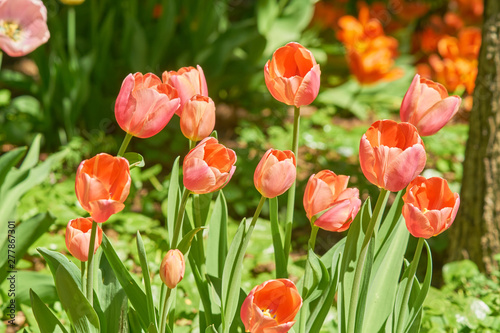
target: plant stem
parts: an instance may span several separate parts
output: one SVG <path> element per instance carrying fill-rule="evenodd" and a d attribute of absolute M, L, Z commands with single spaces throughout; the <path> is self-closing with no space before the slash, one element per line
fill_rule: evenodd
<path fill-rule="evenodd" d="M 68 6 L 68 34 L 67 38 L 68 42 L 68 47 L 70 62 L 72 69 L 76 68 L 77 61 L 76 56 L 76 22 L 75 7 L 73 6 Z"/>
<path fill-rule="evenodd" d="M 358 260 L 356 266 L 349 306 L 349 312 L 347 325 L 348 325 L 347 333 L 355 333 L 355 322 L 361 282 L 363 268 L 365 267 L 365 263 L 370 241 L 376 226 L 379 226 L 390 193 L 391 192 L 385 189 L 381 189 L 376 205 L 375 210 L 371 218 L 365 234 Z"/>
<path fill-rule="evenodd" d="M 182 225 L 184 214 L 185 208 L 189 194 L 191 193 L 189 190 L 185 189 L 182 197 L 180 205 L 179 210 L 174 229 L 174 231 L 171 244 L 170 243 L 170 248 L 173 249 L 177 248 L 179 236 Z"/>
<path fill-rule="evenodd" d="M 396 333 L 403 332 L 404 326 L 404 321 L 406 318 L 406 311 L 412 287 L 415 274 L 417 269 L 425 239 L 423 238 L 419 238 L 415 252 L 414 257 L 410 265 L 408 278 L 405 289 L 404 294 L 401 305 L 401 309 L 398 317 Z"/>
<path fill-rule="evenodd" d="M 196 141 L 189 140 L 189 150 L 192 150 L 196 145 Z"/>
<path fill-rule="evenodd" d="M 4 52 L 0 51 L 0 70 L 1 68 L 3 57 L 3 53 Z"/>
<path fill-rule="evenodd" d="M 313 224 L 311 224 L 312 229 L 308 243 L 308 251 L 305 268 L 301 294 L 304 301 L 305 304 L 306 301 L 306 282 L 310 273 L 309 265 L 308 265 L 310 258 L 309 254 L 310 250 L 314 252 L 315 243 L 317 235 L 319 228 Z M 308 305 L 304 304 L 303 305 L 300 310 L 299 329 L 299 333 L 305 332 L 306 320 L 307 311 Z"/>
<path fill-rule="evenodd" d="M 94 267 L 93 263 L 94 251 L 95 241 L 97 229 L 97 222 L 93 221 L 92 222 L 92 226 L 90 239 L 88 259 L 87 280 L 87 298 L 89 301 L 90 305 L 93 305 L 93 275 Z"/>
<path fill-rule="evenodd" d="M 81 261 L 81 278 L 82 292 L 85 296 L 86 294 L 86 288 L 84 287 L 85 273 L 86 268 L 85 261 Z"/>
<path fill-rule="evenodd" d="M 203 230 L 202 230 L 196 234 L 196 245 L 200 261 L 198 265 L 199 270 L 203 276 L 204 274 L 204 269 L 203 265 L 205 261 L 205 257 L 203 239 Z M 202 226 L 201 209 L 200 205 L 199 194 L 194 194 L 194 212 L 195 228 L 201 228 Z"/>
<path fill-rule="evenodd" d="M 117 156 L 119 157 L 123 156 L 133 136 L 132 134 L 128 133 L 126 133 L 126 135 L 119 149 Z"/>
<path fill-rule="evenodd" d="M 270 220 L 272 236 L 274 251 L 276 270 L 276 278 L 287 278 L 287 271 L 285 255 L 283 250 L 280 232 L 279 228 L 278 213 L 278 198 L 277 197 L 269 199 Z"/>
<path fill-rule="evenodd" d="M 288 192 L 287 210 L 286 217 L 285 231 L 284 250 L 286 265 L 288 261 L 291 243 L 291 238 L 293 219 L 295 200 L 296 180 L 290 188 Z M 294 111 L 294 117 L 292 146 L 292 150 L 295 156 L 298 165 L 298 142 L 299 136 L 300 114 L 300 108 L 295 106 Z"/>
<path fill-rule="evenodd" d="M 160 333 L 161 333 L 165 332 L 166 322 L 167 315 L 168 311 L 167 307 L 169 298 L 170 298 L 171 293 L 172 289 L 168 288 L 167 289 L 166 295 L 165 297 L 163 306 L 163 310 L 160 327 Z"/>

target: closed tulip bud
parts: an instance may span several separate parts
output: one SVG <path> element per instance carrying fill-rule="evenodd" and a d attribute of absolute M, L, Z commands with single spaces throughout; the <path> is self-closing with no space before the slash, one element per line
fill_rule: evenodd
<path fill-rule="evenodd" d="M 264 333 L 268 332 L 277 333 L 284 333 L 289 331 L 295 322 L 294 318 L 302 306 L 302 299 L 296 287 L 293 282 L 287 279 L 277 279 L 267 281 L 258 286 L 254 287 L 243 302 L 240 313 L 241 319 L 245 327 L 245 332 L 260 333 Z"/>
<path fill-rule="evenodd" d="M 120 157 L 115 157 L 105 153 L 101 153 L 90 159 L 82 161 L 77 170 L 76 176 L 75 187 L 76 195 L 83 209 L 89 212 L 95 222 L 101 223 L 107 221 L 111 215 L 120 211 L 125 207 L 123 203 L 129 194 L 131 180 L 128 161 L 124 158 Z"/>
<path fill-rule="evenodd" d="M 183 67 L 177 71 L 165 71 L 162 75 L 163 82 L 171 85 L 177 89 L 181 102 L 180 108 L 175 113 L 180 116 L 186 103 L 196 94 L 208 97 L 208 91 L 205 77 L 202 69 L 198 64 L 197 67 Z"/>
<path fill-rule="evenodd" d="M 160 268 L 160 275 L 161 279 L 165 284 L 168 288 L 172 289 L 176 287 L 178 283 L 182 280 L 185 272 L 185 261 L 182 252 L 177 249 L 169 250 L 163 259 Z"/>
<path fill-rule="evenodd" d="M 360 143 L 359 155 L 361 168 L 366 178 L 373 184 L 379 187 L 387 190 L 396 192 L 401 190 L 406 187 L 409 183 L 419 175 L 425 166 L 426 160 L 426 155 L 423 142 L 419 135 L 415 126 L 409 123 L 397 123 L 392 120 L 381 120 L 372 124 L 371 126 L 363 136 Z"/>
<path fill-rule="evenodd" d="M 184 106 L 183 111 L 180 117 L 180 128 L 185 137 L 192 141 L 198 141 L 210 135 L 214 129 L 216 117 L 215 114 L 215 105 L 212 99 L 209 97 L 199 95 L 195 95 L 189 100 L 188 100 Z"/>
<path fill-rule="evenodd" d="M 265 82 L 268 89 L 273 97 L 281 102 L 298 107 L 312 103 L 318 94 L 320 85 L 320 68 L 311 52 L 307 49 L 298 43 L 291 42 L 275 51 L 271 60 L 267 62 L 264 68 Z"/>
<path fill-rule="evenodd" d="M 264 155 L 258 164 L 254 174 L 254 184 L 257 190 L 266 198 L 273 198 L 282 194 L 290 188 L 296 179 L 296 161 L 294 153 L 290 150 L 284 151 L 273 149 L 269 149 Z"/>
<path fill-rule="evenodd" d="M 115 107 L 115 117 L 120 127 L 126 132 L 134 136 L 141 138 L 148 138 L 155 135 L 161 131 L 167 124 L 180 105 L 180 99 L 175 88 L 168 84 L 163 84 L 159 78 L 155 75 L 150 73 L 144 75 L 140 73 L 135 73 L 127 76 L 123 82 L 120 92 L 116 100 Z"/>
<path fill-rule="evenodd" d="M 323 170 L 311 176 L 306 186 L 303 199 L 303 203 L 308 219 L 317 226 L 327 231 L 339 232 L 347 230 L 357 214 L 360 208 L 361 202 L 359 198 L 359 190 L 355 188 L 346 188 L 350 177 L 342 175 L 337 175 L 333 172 L 329 170 Z"/>
<path fill-rule="evenodd" d="M 402 213 L 409 231 L 415 237 L 429 238 L 437 235 L 450 227 L 456 216 L 460 203 L 460 199 L 458 194 L 451 191 L 446 180 L 439 177 L 434 177 L 427 179 L 425 177 L 419 176 L 408 185 L 407 190 L 403 198 L 404 203 Z"/>
<path fill-rule="evenodd" d="M 84 262 L 88 260 L 91 233 L 92 225 L 92 219 L 88 218 L 78 218 L 69 221 L 67 225 L 65 237 L 65 241 L 67 249 L 73 256 L 79 260 Z M 94 253 L 96 252 L 100 245 L 102 241 L 102 230 L 98 225 L 94 247 Z"/>
<path fill-rule="evenodd" d="M 461 103 L 461 98 L 457 96 L 448 96 L 448 92 L 444 86 L 440 84 L 421 77 L 417 74 L 414 78 L 410 86 L 403 99 L 400 111 L 401 121 L 411 123 L 417 128 L 420 135 L 425 136 L 433 135 L 446 125 L 451 118 L 455 115 L 458 110 Z"/>
<path fill-rule="evenodd" d="M 192 192 L 198 194 L 202 194 L 214 192 L 224 187 L 230 180 L 236 168 L 234 165 L 237 159 L 235 152 L 218 143 L 218 140 L 212 137 L 208 137 L 204 139 L 185 156 L 183 163 L 183 182 L 185 187 Z"/>

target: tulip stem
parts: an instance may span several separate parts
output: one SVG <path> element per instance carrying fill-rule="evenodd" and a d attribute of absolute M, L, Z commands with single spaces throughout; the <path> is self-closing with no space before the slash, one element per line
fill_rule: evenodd
<path fill-rule="evenodd" d="M 285 235 L 284 246 L 285 264 L 285 268 L 287 266 L 291 244 L 291 239 L 293 220 L 295 200 L 296 180 L 290 188 L 288 192 L 287 210 L 286 214 Z M 298 149 L 300 117 L 300 107 L 294 107 L 294 118 L 293 131 L 292 150 L 295 156 L 297 164 L 298 166 Z"/>
<path fill-rule="evenodd" d="M 81 261 L 81 278 L 82 292 L 85 296 L 86 294 L 86 288 L 84 287 L 85 273 L 86 268 L 85 261 Z"/>
<path fill-rule="evenodd" d="M 189 149 L 192 150 L 195 146 L 196 148 L 196 141 L 190 140 L 189 141 Z"/>
<path fill-rule="evenodd" d="M 406 319 L 406 312 L 411 291 L 416 271 L 420 258 L 422 250 L 425 240 L 424 238 L 419 238 L 418 241 L 414 256 L 409 268 L 409 272 L 401 305 L 401 309 L 398 317 L 396 333 L 403 332 L 404 326 L 404 322 Z"/>
<path fill-rule="evenodd" d="M 310 259 L 309 250 L 314 251 L 316 239 L 319 228 L 313 224 L 311 224 L 312 229 L 311 232 L 308 244 L 308 251 L 307 255 L 303 280 L 302 289 L 301 295 L 305 303 L 307 294 L 306 286 L 307 280 L 310 273 L 309 265 L 308 264 Z M 305 332 L 307 310 L 308 306 L 304 304 L 300 309 L 299 322 L 299 333 Z"/>
<path fill-rule="evenodd" d="M 347 330 L 348 333 L 353 333 L 357 330 L 355 326 L 357 309 L 363 269 L 365 266 L 365 262 L 369 246 L 375 227 L 380 225 L 380 222 L 390 193 L 391 192 L 385 189 L 381 189 L 374 212 L 371 218 L 365 234 L 361 249 L 356 266 L 349 305 L 349 312 L 347 324 L 348 329 Z"/>
<path fill-rule="evenodd" d="M 89 249 L 88 257 L 87 282 L 87 298 L 91 306 L 93 305 L 93 275 L 94 267 L 93 263 L 94 253 L 95 241 L 97 229 L 97 222 L 93 221 L 92 222 L 92 227 L 91 231 Z"/>
<path fill-rule="evenodd" d="M 171 243 L 169 248 L 173 249 L 177 248 L 179 236 L 182 225 L 184 214 L 185 208 L 189 194 L 191 193 L 189 190 L 185 189 L 182 197 L 176 221 Z"/>
<path fill-rule="evenodd" d="M 278 213 L 278 198 L 277 197 L 269 199 L 270 220 L 272 236 L 274 251 L 276 270 L 276 278 L 287 278 L 286 261 L 285 256 L 283 250 L 280 232 L 279 228 Z"/>
<path fill-rule="evenodd" d="M 127 133 L 120 147 L 117 155 L 118 157 L 122 157 L 124 154 L 133 136 L 132 134 L 128 133 Z"/>
<path fill-rule="evenodd" d="M 199 270 L 202 274 L 205 270 L 203 266 L 205 261 L 204 243 L 203 234 L 203 229 L 196 234 L 196 246 L 198 254 L 200 260 L 197 264 Z M 200 228 L 203 226 L 201 214 L 201 207 L 200 203 L 199 194 L 194 194 L 194 212 L 195 228 Z"/>
<path fill-rule="evenodd" d="M 69 53 L 70 63 L 73 69 L 76 69 L 76 42 L 75 44 L 76 36 L 76 22 L 75 7 L 73 6 L 68 6 L 68 22 L 67 20 L 68 28 L 68 34 L 67 38 L 68 42 L 68 49 Z"/>
<path fill-rule="evenodd" d="M 172 289 L 168 288 L 167 287 L 166 297 L 165 295 L 164 301 L 163 310 L 160 327 L 160 333 L 161 333 L 165 332 L 166 324 L 166 320 L 168 311 L 167 307 L 169 298 L 170 298 L 171 293 Z"/>

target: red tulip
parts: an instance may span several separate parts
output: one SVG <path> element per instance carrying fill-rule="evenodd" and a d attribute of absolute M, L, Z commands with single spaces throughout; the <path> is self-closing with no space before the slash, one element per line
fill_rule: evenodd
<path fill-rule="evenodd" d="M 409 231 L 413 236 L 426 238 L 426 239 L 439 234 L 450 227 L 456 216 L 460 203 L 460 199 L 458 194 L 451 191 L 446 180 L 438 177 L 434 177 L 427 179 L 425 177 L 419 176 L 408 185 L 407 190 L 403 198 L 404 203 L 402 213 Z"/>
<path fill-rule="evenodd" d="M 275 51 L 271 60 L 267 62 L 264 68 L 265 81 L 269 91 L 274 98 L 281 102 L 298 107 L 312 103 L 318 94 L 320 85 L 320 68 L 311 52 L 298 43 L 291 42 Z"/>
<path fill-rule="evenodd" d="M 129 163 L 125 158 L 112 156 L 104 153 L 101 153 L 90 159 L 82 161 L 79 166 L 76 175 L 75 189 L 78 200 L 83 208 L 89 212 L 95 222 L 101 223 L 107 221 L 111 215 L 120 211 L 125 207 L 123 203 L 128 196 L 131 182 L 129 167 Z"/>
<path fill-rule="evenodd" d="M 78 218 L 69 221 L 66 231 L 65 240 L 66 246 L 69 252 L 76 258 L 81 261 L 87 261 L 89 252 L 90 241 L 92 225 L 92 218 Z M 98 225 L 94 247 L 94 254 L 100 246 L 102 239 L 102 230 Z"/>
<path fill-rule="evenodd" d="M 197 68 L 191 67 L 183 67 L 177 71 L 165 71 L 162 75 L 163 82 L 171 85 L 177 89 L 181 102 L 181 106 L 176 112 L 177 115 L 181 116 L 184 106 L 188 100 L 196 94 L 208 97 L 208 91 L 205 77 L 202 68 L 197 64 Z"/>
<path fill-rule="evenodd" d="M 194 193 L 199 194 L 211 193 L 220 189 L 228 183 L 232 176 L 236 168 L 234 165 L 237 158 L 235 152 L 218 143 L 218 140 L 212 137 L 208 137 L 204 139 L 185 156 L 183 163 L 183 182 L 185 187 Z"/>
<path fill-rule="evenodd" d="M 424 167 L 426 162 L 426 155 L 423 142 L 419 135 L 415 126 L 409 123 L 397 123 L 392 120 L 381 120 L 372 124 L 371 126 L 363 136 L 360 143 L 359 155 L 361 168 L 366 178 L 373 184 L 390 191 L 399 191 L 406 187 L 410 182 L 420 174 Z"/>
<path fill-rule="evenodd" d="M 269 280 L 251 290 L 241 307 L 240 316 L 247 332 L 258 333 L 283 333 L 288 332 L 295 323 L 294 319 L 299 310 L 302 305 L 302 300 L 296 287 L 293 282 L 287 279 L 279 279 L 275 280 Z"/>
<path fill-rule="evenodd" d="M 442 85 L 427 79 L 423 78 L 416 74 L 402 102 L 400 111 L 401 121 L 412 123 L 418 129 L 420 136 L 426 136 L 433 135 L 443 127 L 457 112 L 461 103 L 461 98 L 457 96 L 448 96 L 446 88 Z"/>
<path fill-rule="evenodd" d="M 160 275 L 161 279 L 165 284 L 168 288 L 172 289 L 176 287 L 178 283 L 182 280 L 185 272 L 185 261 L 182 252 L 177 249 L 170 249 L 167 253 L 163 259 L 160 268 Z"/>
<path fill-rule="evenodd" d="M 50 37 L 50 33 L 47 26 L 47 11 L 42 1 L 38 0 L 2 0 L 0 3 L 0 48 L 11 57 L 20 57 L 32 52 L 41 45 L 47 42 Z"/>
<path fill-rule="evenodd" d="M 210 135 L 214 129 L 216 117 L 215 114 L 215 105 L 211 98 L 209 97 L 198 95 L 194 95 L 191 99 L 187 101 L 180 117 L 180 128 L 185 137 L 193 141 L 199 141 Z"/>
<path fill-rule="evenodd" d="M 361 201 L 359 198 L 359 190 L 355 188 L 346 188 L 350 177 L 342 175 L 337 175 L 333 172 L 329 170 L 324 170 L 314 174 L 309 179 L 304 193 L 303 204 L 308 218 L 315 225 L 325 230 L 339 232 L 347 230 L 360 209 Z"/>
<path fill-rule="evenodd" d="M 127 76 L 123 82 L 120 92 L 116 100 L 115 107 L 115 116 L 120 127 L 128 133 L 140 138 L 148 138 L 157 134 L 166 126 L 177 109 L 179 108 L 180 102 L 177 92 L 171 85 L 161 83 L 161 80 L 155 75 L 150 73 L 143 75 L 140 73 L 134 73 Z"/>
<path fill-rule="evenodd" d="M 273 198 L 282 194 L 290 188 L 296 179 L 296 161 L 294 153 L 290 150 L 284 151 L 273 149 L 269 149 L 264 155 L 260 161 L 254 173 L 254 184 L 258 191 L 266 198 Z"/>

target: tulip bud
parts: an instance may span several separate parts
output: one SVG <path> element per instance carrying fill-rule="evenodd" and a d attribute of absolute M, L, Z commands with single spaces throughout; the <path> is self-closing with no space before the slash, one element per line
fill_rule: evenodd
<path fill-rule="evenodd" d="M 182 280 L 185 272 L 185 261 L 182 252 L 177 249 L 170 249 L 164 257 L 160 266 L 160 275 L 161 279 L 165 284 L 168 288 L 172 289 L 176 287 L 178 283 Z"/>
<path fill-rule="evenodd" d="M 290 188 L 296 179 L 296 162 L 294 153 L 290 150 L 284 151 L 273 149 L 269 149 L 264 155 L 257 166 L 254 175 L 254 184 L 257 190 L 266 198 L 273 198 L 282 194 Z"/>
<path fill-rule="evenodd" d="M 88 260 L 91 233 L 92 225 L 92 219 L 88 218 L 78 218 L 69 221 L 67 225 L 65 237 L 65 241 L 67 249 L 73 256 L 79 260 L 84 262 Z M 102 239 L 102 230 L 98 225 L 94 247 L 94 254 L 100 246 Z"/>
<path fill-rule="evenodd" d="M 180 128 L 185 137 L 192 141 L 198 141 L 203 139 L 211 134 L 214 128 L 216 119 L 215 114 L 215 105 L 211 98 L 209 97 L 198 95 L 194 95 L 191 99 L 186 102 L 180 117 Z"/>

